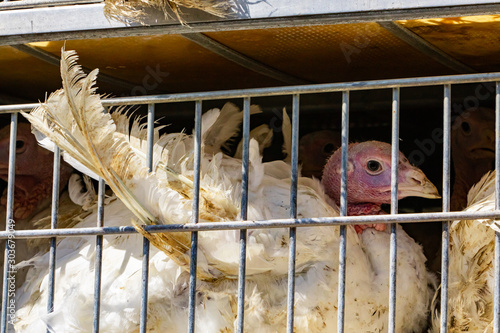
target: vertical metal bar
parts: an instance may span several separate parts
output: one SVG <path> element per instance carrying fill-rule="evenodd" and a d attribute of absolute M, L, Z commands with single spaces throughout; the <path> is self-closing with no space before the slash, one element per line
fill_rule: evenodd
<path fill-rule="evenodd" d="M 398 214 L 398 175 L 399 153 L 399 121 L 400 117 L 399 102 L 399 88 L 393 88 L 392 107 L 392 131 L 391 172 L 391 214 Z M 395 333 L 396 309 L 396 286 L 397 264 L 397 233 L 396 222 L 391 225 L 390 252 L 390 273 L 389 296 L 389 320 L 388 333 Z"/>
<path fill-rule="evenodd" d="M 241 211 L 241 220 L 247 220 L 248 196 L 248 188 L 249 156 L 249 143 L 250 121 L 250 97 L 244 97 L 243 120 L 243 127 L 242 138 L 243 142 L 242 161 L 242 188 Z M 237 326 L 236 333 L 243 333 L 244 327 L 244 310 L 245 288 L 246 256 L 246 250 L 247 230 L 240 230 L 240 260 L 238 278 L 238 296 L 237 319 Z"/>
<path fill-rule="evenodd" d="M 148 239 L 144 238 L 143 241 L 143 251 L 142 274 L 142 292 L 141 301 L 140 324 L 140 333 L 146 333 L 147 323 L 147 312 L 148 290 L 149 266 L 149 253 L 150 243 Z"/>
<path fill-rule="evenodd" d="M 57 228 L 57 218 L 59 202 L 59 193 L 60 171 L 60 149 L 56 145 L 54 152 L 53 175 L 52 199 L 51 220 L 51 228 L 53 229 Z M 50 240 L 49 265 L 48 295 L 47 310 L 48 314 L 54 311 L 54 298 L 55 276 L 56 252 L 56 237 L 52 237 Z M 49 332 L 48 328 L 46 332 Z"/>
<path fill-rule="evenodd" d="M 447 83 L 444 87 L 443 110 L 443 183 L 443 212 L 450 212 L 450 159 L 451 153 L 450 149 L 451 135 L 450 126 L 451 128 L 451 85 Z M 441 318 L 440 333 L 447 333 L 448 303 L 448 282 L 449 238 L 449 221 L 444 221 L 442 228 L 442 254 L 441 277 Z"/>
<path fill-rule="evenodd" d="M 347 216 L 347 168 L 349 128 L 349 91 L 342 91 L 342 128 L 341 132 L 342 140 L 341 171 L 341 186 L 340 209 L 340 216 Z M 340 233 L 339 258 L 338 310 L 337 327 L 337 333 L 344 333 L 345 294 L 346 261 L 346 226 L 340 226 Z"/>
<path fill-rule="evenodd" d="M 140 333 L 146 333 L 147 327 L 147 314 L 148 292 L 149 264 L 149 254 L 150 243 L 148 239 L 144 238 L 143 241 L 143 252 L 142 275 L 142 292 L 141 301 L 140 324 Z M 147 147 L 147 163 L 150 171 L 152 171 L 153 159 L 154 131 L 155 104 L 148 104 L 148 112 Z"/>
<path fill-rule="evenodd" d="M 96 235 L 96 259 L 95 263 L 94 294 L 93 326 L 93 332 L 95 333 L 99 332 L 100 314 L 101 283 L 102 263 L 103 239 L 103 235 Z M 98 188 L 98 200 L 97 223 L 97 227 L 104 227 L 104 209 L 105 187 L 105 182 L 103 179 L 99 179 Z"/>
<path fill-rule="evenodd" d="M 496 172 L 495 177 L 495 209 L 500 210 L 500 174 L 499 176 L 500 168 L 500 82 L 496 82 L 495 109 L 495 150 L 495 168 Z M 495 278 L 494 301 L 494 326 L 493 333 L 500 333 L 500 233 L 495 231 L 495 250 L 494 265 L 495 273 L 494 278 Z"/>
<path fill-rule="evenodd" d="M 153 158 L 154 136 L 154 131 L 155 109 L 155 104 L 149 104 L 148 106 L 147 129 L 147 165 L 149 169 L 150 172 L 154 171 L 153 170 Z"/>
<path fill-rule="evenodd" d="M 8 175 L 7 192 L 6 215 L 6 231 L 11 233 L 14 229 L 13 201 L 14 195 L 15 169 L 16 145 L 18 116 L 16 112 L 11 115 L 9 151 L 9 164 Z M 2 307 L 1 332 L 6 333 L 9 321 L 7 321 L 9 297 L 15 290 L 12 290 L 10 286 L 15 284 L 15 273 L 13 265 L 16 262 L 9 261 L 9 249 L 15 254 L 15 241 L 13 237 L 8 237 L 5 244 L 4 258 Z"/>
<path fill-rule="evenodd" d="M 94 297 L 93 320 L 93 333 L 99 332 L 100 318 L 100 306 L 101 292 L 102 270 L 103 237 L 102 235 L 96 235 L 96 256 L 95 265 L 94 288 Z M 104 227 L 104 210 L 105 188 L 105 181 L 99 177 L 98 186 L 98 197 L 97 220 L 96 227 Z M 108 107 L 105 107 L 106 112 L 110 112 L 109 111 Z"/>
<path fill-rule="evenodd" d="M 291 176 L 290 217 L 296 219 L 297 217 L 297 195 L 298 173 L 298 149 L 299 127 L 299 109 L 300 95 L 293 95 L 292 114 L 292 123 L 291 164 L 292 172 Z M 296 239 L 296 228 L 290 228 L 289 237 L 290 237 L 289 246 L 288 286 L 287 318 L 287 333 L 293 333 L 294 313 L 294 302 L 295 280 Z"/>
<path fill-rule="evenodd" d="M 196 101 L 195 106 L 195 145 L 194 158 L 193 201 L 192 208 L 193 214 L 193 223 L 198 223 L 199 219 L 199 201 L 201 154 L 201 133 L 202 101 Z M 191 250 L 190 273 L 189 298 L 189 321 L 188 332 L 193 333 L 195 330 L 195 316 L 196 294 L 196 284 L 197 262 L 198 236 L 198 232 L 192 232 L 191 237 Z"/>

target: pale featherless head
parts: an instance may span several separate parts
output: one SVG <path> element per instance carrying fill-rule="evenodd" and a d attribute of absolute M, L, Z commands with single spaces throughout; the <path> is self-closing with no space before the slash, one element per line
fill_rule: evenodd
<path fill-rule="evenodd" d="M 369 141 L 360 143 L 349 144 L 347 168 L 348 179 L 347 186 L 348 191 L 347 196 L 349 204 L 363 203 L 386 204 L 391 203 L 391 146 L 386 143 L 375 141 Z M 421 170 L 411 165 L 407 158 L 399 152 L 398 179 L 398 199 L 410 196 L 417 196 L 427 198 L 440 198 L 437 190 Z M 329 159 L 324 169 L 322 180 L 326 194 L 335 200 L 338 205 L 340 201 L 341 149 L 338 149 Z"/>

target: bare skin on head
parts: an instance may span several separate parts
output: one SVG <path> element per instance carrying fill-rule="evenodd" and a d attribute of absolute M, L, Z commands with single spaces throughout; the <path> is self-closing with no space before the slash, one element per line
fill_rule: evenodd
<path fill-rule="evenodd" d="M 333 152 L 339 148 L 341 144 L 340 137 L 340 133 L 328 130 L 323 130 L 317 131 L 305 135 L 300 139 L 299 146 L 299 162 L 301 165 L 301 174 L 305 177 L 314 177 L 318 179 L 321 179 L 324 166 L 326 162 Z"/>
<path fill-rule="evenodd" d="M 14 219 L 26 219 L 31 217 L 50 203 L 52 186 L 53 162 L 54 154 L 39 146 L 34 136 L 31 132 L 31 125 L 24 123 L 19 123 L 17 131 L 16 148 L 15 188 L 14 193 Z M 0 130 L 0 178 L 8 182 L 8 166 L 10 134 L 10 126 L 7 126 Z M 64 187 L 73 169 L 64 163 L 61 163 L 61 170 L 60 185 Z M 0 200 L 1 205 L 5 206 L 7 199 L 7 191 L 5 190 Z"/>
<path fill-rule="evenodd" d="M 494 169 L 495 149 L 495 114 L 494 110 L 482 107 L 468 109 L 456 118 L 453 124 L 451 134 L 452 138 L 451 147 L 452 158 L 454 166 L 455 178 L 451 200 L 451 211 L 460 211 L 467 207 L 467 195 L 471 187 L 480 180 L 483 175 L 487 172 Z"/>
<path fill-rule="evenodd" d="M 391 145 L 376 141 L 369 141 L 360 143 L 354 143 L 349 145 L 347 169 L 348 178 L 347 183 L 348 192 L 347 197 L 348 202 L 347 213 L 352 216 L 385 214 L 381 207 L 382 204 L 390 204 L 391 200 Z M 427 178 L 421 170 L 411 165 L 406 157 L 400 152 L 398 170 L 398 199 L 413 196 L 428 198 L 440 198 L 436 188 Z M 338 149 L 331 157 L 324 168 L 322 181 L 326 194 L 339 205 L 340 201 L 341 165 L 341 149 Z M 367 224 L 354 226 L 359 234 L 365 229 L 370 227 L 380 231 L 385 231 L 386 224 Z"/>

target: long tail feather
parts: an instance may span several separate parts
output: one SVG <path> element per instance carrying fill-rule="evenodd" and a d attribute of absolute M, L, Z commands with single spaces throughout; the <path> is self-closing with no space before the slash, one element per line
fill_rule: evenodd
<path fill-rule="evenodd" d="M 183 213 L 158 206 L 166 198 L 181 205 L 189 205 L 190 201 L 183 191 L 169 186 L 168 181 L 158 178 L 155 173 L 149 173 L 145 159 L 135 152 L 140 149 L 134 148 L 123 134 L 116 132 L 116 126 L 112 118 L 104 109 L 94 87 L 96 70 L 86 77 L 76 63 L 77 58 L 75 52 L 67 52 L 62 50 L 61 71 L 63 79 L 63 88 L 50 96 L 46 103 L 25 115 L 35 128 L 48 137 L 68 154 L 96 175 L 104 179 L 114 192 L 135 215 L 139 221 L 132 221 L 135 228 L 155 245 L 166 253 L 185 270 L 189 268 L 190 237 L 188 233 L 160 233 L 150 234 L 144 230 L 143 225 L 157 224 L 188 223 L 191 219 L 191 212 L 188 210 Z M 211 201 L 206 207 L 205 216 L 209 216 L 214 220 L 234 219 L 238 209 L 227 210 L 228 203 L 219 198 L 219 202 Z M 198 270 L 198 275 L 201 279 L 210 280 L 216 279 L 220 272 L 213 268 Z M 213 191 L 202 188 L 202 196 L 209 198 Z"/>

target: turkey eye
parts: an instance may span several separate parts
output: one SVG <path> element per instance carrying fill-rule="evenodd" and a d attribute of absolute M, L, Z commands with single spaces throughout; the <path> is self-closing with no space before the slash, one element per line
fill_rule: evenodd
<path fill-rule="evenodd" d="M 22 152 L 22 151 L 25 146 L 25 142 L 21 140 L 17 140 L 16 143 L 16 152 L 18 153 Z"/>
<path fill-rule="evenodd" d="M 333 153 L 334 149 L 335 148 L 333 144 L 329 143 L 327 144 L 323 147 L 323 151 L 324 153 L 329 155 L 329 154 Z"/>
<path fill-rule="evenodd" d="M 469 123 L 467 122 L 462 122 L 461 125 L 461 127 L 464 132 L 464 133 L 469 134 L 471 132 L 471 128 Z"/>
<path fill-rule="evenodd" d="M 381 163 L 375 160 L 370 160 L 367 162 L 367 166 L 368 170 L 371 174 L 375 174 L 380 172 L 381 170 L 382 172 L 382 168 Z"/>

